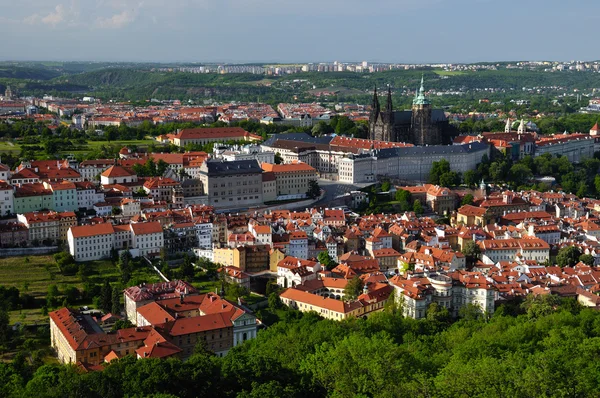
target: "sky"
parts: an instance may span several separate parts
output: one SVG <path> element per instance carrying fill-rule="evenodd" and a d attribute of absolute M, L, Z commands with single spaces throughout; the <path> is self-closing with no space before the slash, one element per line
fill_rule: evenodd
<path fill-rule="evenodd" d="M 0 60 L 111 61 L 188 62 L 345 62 L 358 61 L 412 63 L 442 63 L 530 60 L 600 60 L 597 41 L 600 1 L 594 0 L 301 0 L 0 0 Z"/>

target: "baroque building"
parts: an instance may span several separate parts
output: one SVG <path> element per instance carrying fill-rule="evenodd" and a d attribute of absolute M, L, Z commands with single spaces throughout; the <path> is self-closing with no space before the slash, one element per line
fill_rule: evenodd
<path fill-rule="evenodd" d="M 395 142 L 404 142 L 416 145 L 438 145 L 451 143 L 452 133 L 447 119 L 442 109 L 432 109 L 430 100 L 425 97 L 424 82 L 422 77 L 420 88 L 416 91 L 411 110 L 394 111 L 392 102 L 391 89 L 388 88 L 387 102 L 384 110 L 381 109 L 376 89 L 375 89 L 369 121 L 369 138 L 373 140 Z"/>

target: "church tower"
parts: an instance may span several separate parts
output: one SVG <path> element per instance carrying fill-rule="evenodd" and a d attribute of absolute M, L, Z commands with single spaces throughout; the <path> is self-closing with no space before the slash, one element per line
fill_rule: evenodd
<path fill-rule="evenodd" d="M 511 123 L 510 118 L 507 118 L 507 119 L 504 132 L 506 133 L 510 133 L 511 131 Z"/>
<path fill-rule="evenodd" d="M 393 132 L 395 120 L 391 95 L 391 89 L 388 88 L 388 94 L 386 106 L 384 110 L 381 111 L 376 89 L 375 89 L 369 121 L 369 138 L 372 140 L 387 141 L 394 141 L 395 138 Z"/>
<path fill-rule="evenodd" d="M 374 141 L 375 137 L 376 127 L 380 114 L 380 106 L 377 93 L 377 89 L 375 86 L 374 92 L 369 119 L 369 138 Z"/>
<path fill-rule="evenodd" d="M 518 128 L 518 134 L 524 134 L 526 131 L 526 127 L 523 119 L 522 118 Z"/>
<path fill-rule="evenodd" d="M 432 124 L 432 113 L 431 102 L 425 97 L 424 80 L 422 76 L 420 89 L 415 94 L 412 107 L 412 113 L 411 128 L 413 136 L 413 143 L 416 145 L 437 145 L 441 143 L 441 132 Z"/>
<path fill-rule="evenodd" d="M 388 92 L 386 106 L 385 111 L 380 112 L 380 116 L 382 120 L 383 128 L 382 141 L 396 141 L 393 132 L 393 128 L 395 121 L 392 99 L 391 89 L 388 85 Z"/>

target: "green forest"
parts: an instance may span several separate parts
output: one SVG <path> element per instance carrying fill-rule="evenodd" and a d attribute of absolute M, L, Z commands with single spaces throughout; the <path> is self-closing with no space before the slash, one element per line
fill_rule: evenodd
<path fill-rule="evenodd" d="M 485 317 L 474 308 L 465 307 L 460 319 L 452 324 L 445 309 L 432 305 L 424 320 L 404 319 L 393 305 L 365 319 L 355 319 L 339 322 L 321 319 L 316 313 L 302 313 L 279 309 L 281 320 L 259 333 L 257 338 L 233 349 L 223 358 L 215 357 L 199 346 L 189 361 L 124 358 L 108 364 L 102 372 L 81 373 L 73 366 L 32 364 L 25 353 L 20 354 L 10 363 L 0 363 L 0 397 L 199 397 L 409 397 L 596 397 L 600 395 L 600 317 L 597 311 L 583 308 L 573 299 L 561 299 L 552 295 L 527 298 L 522 304 L 500 305 L 493 316 Z"/>
<path fill-rule="evenodd" d="M 372 73 L 334 72 L 324 73 L 310 72 L 293 74 L 285 76 L 271 76 L 248 74 L 207 74 L 176 72 L 162 72 L 151 70 L 156 65 L 146 64 L 65 63 L 55 65 L 39 63 L 9 64 L 0 62 L 0 92 L 9 84 L 25 95 L 39 95 L 47 94 L 69 96 L 93 95 L 106 100 L 113 99 L 138 101 L 152 98 L 163 99 L 231 101 L 258 101 L 269 103 L 316 100 L 310 92 L 313 88 L 340 91 L 329 100 L 368 103 L 373 87 L 383 90 L 389 85 L 394 89 L 394 101 L 399 106 L 406 106 L 410 100 L 408 93 L 417 88 L 421 75 L 425 77 L 427 89 L 463 91 L 463 96 L 444 96 L 442 101 L 451 103 L 487 97 L 497 100 L 519 97 L 537 99 L 549 94 L 560 94 L 587 91 L 600 88 L 600 76 L 596 73 L 568 72 L 547 72 L 540 70 L 507 69 L 471 71 L 448 73 L 427 67 L 408 70 L 394 70 Z M 434 103 L 440 102 L 441 98 L 434 98 Z"/>

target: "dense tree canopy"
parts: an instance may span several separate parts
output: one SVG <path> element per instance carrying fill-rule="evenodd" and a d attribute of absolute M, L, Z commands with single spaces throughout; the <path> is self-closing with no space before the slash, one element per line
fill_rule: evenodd
<path fill-rule="evenodd" d="M 80 373 L 74 366 L 46 365 L 33 367 L 20 357 L 9 363 L 0 363 L 0 374 L 4 382 L 0 387 L 0 396 L 64 397 L 69 396 L 102 397 L 142 396 L 181 397 L 209 396 L 214 397 L 409 397 L 419 396 L 440 397 L 497 397 L 536 397 L 599 396 L 597 353 L 600 340 L 600 313 L 579 307 L 575 301 L 546 295 L 528 299 L 521 305 L 501 306 L 489 320 L 474 306 L 463 312 L 464 318 L 451 324 L 446 309 L 432 306 L 423 320 L 405 319 L 390 309 L 363 319 L 354 319 L 340 322 L 320 319 L 315 313 L 302 314 L 281 310 L 284 320 L 260 332 L 258 338 L 233 349 L 223 358 L 216 357 L 199 348 L 188 361 L 148 359 L 137 360 L 131 356 L 109 363 L 102 372 Z"/>

